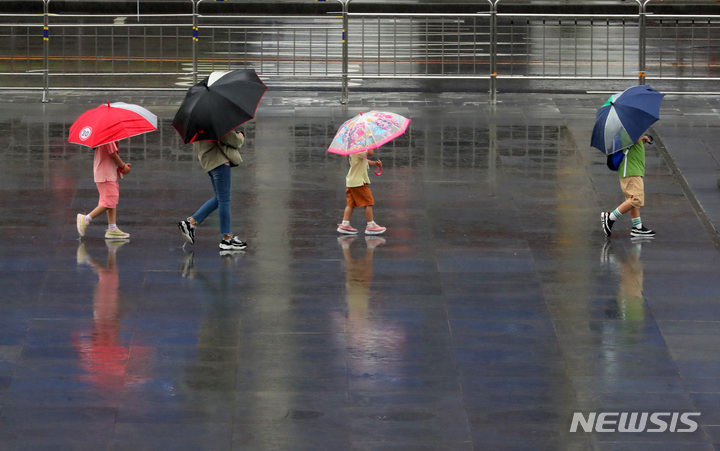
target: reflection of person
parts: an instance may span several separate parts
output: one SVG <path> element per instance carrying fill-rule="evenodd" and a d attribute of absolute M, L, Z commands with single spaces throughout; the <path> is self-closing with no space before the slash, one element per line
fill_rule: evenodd
<path fill-rule="evenodd" d="M 220 250 L 241 250 L 246 248 L 247 244 L 232 234 L 231 207 L 231 191 L 232 185 L 231 166 L 236 166 L 243 161 L 238 150 L 244 145 L 244 135 L 238 131 L 231 131 L 220 141 L 202 141 L 193 143 L 193 150 L 199 161 L 201 166 L 209 175 L 215 194 L 190 217 L 178 223 L 178 228 L 187 242 L 194 244 L 195 238 L 195 228 L 200 224 L 214 211 L 218 209 L 222 237 L 219 246 Z"/>
<path fill-rule="evenodd" d="M 618 171 L 620 179 L 620 183 L 625 199 L 613 212 L 601 212 L 601 222 L 604 233 L 609 237 L 614 223 L 621 215 L 629 212 L 632 219 L 631 237 L 655 237 L 655 231 L 648 229 L 643 225 L 639 210 L 644 204 L 644 190 L 645 156 L 644 144 L 652 141 L 648 135 L 644 135 L 633 145 L 629 149 Z"/>
<path fill-rule="evenodd" d="M 121 390 L 128 384 L 144 383 L 147 379 L 142 375 L 133 376 L 128 373 L 128 363 L 130 356 L 130 348 L 122 345 L 119 338 L 121 330 L 121 316 L 119 298 L 119 280 L 116 251 L 128 241 L 107 240 L 107 260 L 103 266 L 88 254 L 82 242 L 77 249 L 77 265 L 87 264 L 94 270 L 98 277 L 93 300 L 93 331 L 81 331 L 73 333 L 73 342 L 82 359 L 82 366 L 88 373 L 83 379 L 102 389 L 113 391 Z M 140 353 L 135 354 L 139 368 L 145 361 L 145 356 Z"/>
<path fill-rule="evenodd" d="M 237 348 L 239 341 L 239 322 L 237 296 L 232 283 L 237 281 L 233 269 L 237 259 L 242 257 L 242 252 L 223 251 L 220 270 L 209 275 L 195 268 L 194 255 L 191 251 L 182 258 L 179 270 L 180 277 L 189 279 L 197 291 L 197 297 L 204 300 L 206 314 L 198 330 L 197 345 L 197 363 L 193 363 L 187 367 L 182 383 L 177 385 L 185 388 L 194 394 L 201 393 L 204 402 L 211 391 L 218 397 L 211 400 L 217 405 L 227 401 L 226 393 L 234 388 L 238 369 Z"/>
<path fill-rule="evenodd" d="M 350 320 L 355 326 L 358 321 L 363 322 L 367 317 L 367 311 L 370 294 L 370 287 L 373 271 L 373 256 L 375 248 L 385 243 L 385 239 L 378 237 L 366 237 L 366 250 L 363 258 L 353 258 L 350 246 L 355 237 L 339 237 L 338 240 L 343 252 L 346 268 L 346 293 Z"/>
<path fill-rule="evenodd" d="M 644 298 L 643 294 L 644 274 L 643 263 L 641 257 L 642 240 L 635 242 L 625 258 L 617 260 L 612 252 L 611 244 L 608 242 L 604 251 L 603 262 L 615 264 L 614 265 L 619 275 L 618 294 L 613 303 L 606 308 L 606 314 L 608 317 L 631 321 L 636 320 L 641 320 L 645 317 L 644 310 Z"/>
<path fill-rule="evenodd" d="M 342 223 L 338 225 L 337 232 L 345 234 L 356 234 L 359 232 L 350 225 L 350 220 L 355 207 L 365 207 L 365 215 L 367 223 L 365 233 L 371 235 L 377 235 L 385 232 L 386 228 L 380 226 L 374 222 L 373 208 L 374 200 L 372 193 L 369 186 L 370 182 L 368 174 L 369 165 L 382 168 L 382 162 L 379 160 L 373 161 L 367 159 L 373 155 L 373 149 L 368 151 L 356 153 L 349 155 L 350 168 L 346 177 L 346 196 L 347 204 L 344 211 Z"/>
<path fill-rule="evenodd" d="M 338 242 L 342 249 L 346 273 L 345 290 L 347 310 L 342 319 L 347 335 L 346 346 L 353 360 L 353 365 L 362 373 L 373 375 L 377 373 L 387 374 L 388 369 L 387 360 L 406 359 L 406 332 L 401 322 L 395 321 L 383 314 L 381 307 L 383 296 L 374 296 L 371 289 L 374 270 L 373 260 L 376 249 L 387 242 L 384 238 L 377 236 L 366 236 L 364 248 L 351 249 L 351 244 L 359 237 L 352 235 L 338 236 Z"/>
<path fill-rule="evenodd" d="M 131 165 L 123 162 L 119 155 L 118 141 L 96 147 L 94 157 L 94 178 L 99 194 L 99 201 L 97 207 L 88 214 L 77 214 L 76 221 L 77 230 L 80 237 L 84 237 L 87 228 L 93 219 L 105 212 L 107 213 L 108 227 L 105 235 L 105 239 L 128 239 L 130 235 L 118 229 L 116 224 L 117 212 L 117 206 L 119 199 L 119 186 L 118 179 L 131 171 Z"/>

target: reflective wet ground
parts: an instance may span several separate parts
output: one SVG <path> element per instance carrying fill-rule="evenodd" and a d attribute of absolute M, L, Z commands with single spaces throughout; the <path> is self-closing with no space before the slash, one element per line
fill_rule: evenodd
<path fill-rule="evenodd" d="M 720 356 L 720 258 L 711 229 L 719 223 L 716 137 L 720 99 L 668 96 L 655 129 L 656 145 L 647 147 L 647 204 L 641 212 L 645 224 L 659 233 L 653 241 L 634 241 L 629 236 L 630 218 L 620 218 L 609 241 L 600 231 L 599 214 L 622 201 L 616 174 L 606 169 L 603 156 L 588 146 L 596 110 L 606 95 L 502 95 L 498 105 L 489 105 L 486 94 L 353 93 L 349 106 L 340 106 L 336 94 L 268 92 L 254 121 L 246 124 L 245 164 L 233 170 L 233 230 L 251 246 L 244 252 L 220 254 L 217 216 L 212 216 L 198 229 L 197 244 L 184 246 L 175 224 L 195 211 L 211 194 L 210 183 L 170 125 L 183 94 L 157 96 L 114 93 L 109 100 L 143 104 L 160 117 L 160 131 L 121 142 L 121 153 L 134 169 L 122 182 L 117 225 L 132 236 L 126 244 L 104 240 L 105 218 L 98 218 L 79 242 L 74 217 L 97 204 L 90 150 L 66 142 L 68 126 L 83 112 L 107 100 L 105 95 L 53 92 L 51 103 L 40 103 L 37 93 L 0 94 L 0 204 L 4 220 L 0 229 L 0 437 L 3 449 L 222 450 L 440 450 L 709 450 L 720 443 Z M 365 236 L 361 211 L 352 216 L 358 237 L 340 237 L 335 230 L 344 206 L 345 159 L 325 152 L 337 128 L 358 110 L 386 109 L 412 118 L 408 133 L 379 150 L 385 174 L 372 178 L 376 221 L 389 229 L 383 236 Z M 617 432 L 620 413 L 657 414 L 637 432 Z M 586 421 L 570 432 L 577 413 Z M 605 423 L 586 420 L 604 413 Z"/>

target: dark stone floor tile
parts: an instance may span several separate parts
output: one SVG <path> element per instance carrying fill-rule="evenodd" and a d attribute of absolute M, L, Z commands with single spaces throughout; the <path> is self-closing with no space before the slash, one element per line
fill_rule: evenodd
<path fill-rule="evenodd" d="M 348 106 L 339 105 L 336 92 L 269 92 L 256 119 L 241 126 L 249 138 L 243 154 L 246 163 L 233 171 L 233 229 L 249 246 L 245 252 L 220 255 L 218 215 L 212 215 L 197 229 L 196 244 L 184 244 L 175 225 L 213 195 L 208 179 L 170 125 L 182 95 L 117 94 L 157 111 L 160 131 L 122 142 L 121 151 L 133 164 L 133 173 L 122 180 L 118 225 L 133 235 L 127 244 L 105 243 L 106 217 L 98 218 L 79 242 L 73 219 L 98 204 L 90 149 L 64 142 L 71 119 L 106 99 L 99 94 L 62 91 L 46 104 L 23 92 L 0 97 L 0 151 L 5 169 L 0 180 L 0 209 L 12 219 L 0 225 L 0 446 L 9 449 L 138 450 L 172 449 L 543 450 L 704 450 L 716 444 L 718 369 L 715 351 L 720 328 L 715 320 L 720 254 L 679 181 L 683 176 L 710 219 L 718 208 L 713 140 L 720 103 L 712 97 L 667 96 L 656 146 L 647 149 L 647 201 L 642 221 L 659 232 L 654 241 L 638 243 L 630 238 L 630 218 L 622 217 L 607 241 L 600 228 L 599 213 L 622 201 L 616 174 L 605 169 L 601 154 L 586 148 L 597 108 L 607 96 L 503 93 L 502 102 L 492 106 L 485 95 L 357 92 Z M 363 212 L 354 212 L 352 223 L 361 230 L 357 237 L 340 236 L 335 230 L 344 210 L 347 159 L 325 153 L 326 146 L 351 109 L 395 108 L 414 120 L 405 134 L 377 151 L 385 164 L 382 178 L 371 175 L 375 218 L 389 230 L 380 237 L 365 236 Z M 699 431 L 691 434 L 569 433 L 573 414 L 603 409 L 700 411 Z M 696 138 L 691 149 L 683 141 L 689 129 Z M 683 169 L 673 170 L 670 157 Z"/>

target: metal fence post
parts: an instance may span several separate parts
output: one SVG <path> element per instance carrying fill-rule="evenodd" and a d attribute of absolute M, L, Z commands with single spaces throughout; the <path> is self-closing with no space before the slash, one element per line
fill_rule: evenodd
<path fill-rule="evenodd" d="M 636 0 L 639 5 L 639 49 L 638 53 L 639 57 L 639 74 L 638 72 L 639 85 L 644 85 L 646 82 L 646 6 L 650 0 Z"/>
<path fill-rule="evenodd" d="M 43 89 L 42 102 L 45 103 L 49 102 L 49 0 L 43 0 L 44 5 L 44 9 L 43 44 Z"/>
<path fill-rule="evenodd" d="M 350 0 L 338 0 L 342 6 L 342 18 L 343 22 L 342 37 L 342 71 L 341 104 L 347 104 L 349 95 L 348 91 L 349 89 L 349 67 L 348 32 L 349 22 L 348 11 L 348 7 Z"/>
<path fill-rule="evenodd" d="M 197 56 L 198 52 L 197 49 L 199 38 L 198 15 L 198 11 L 199 3 L 203 0 L 191 0 L 193 3 L 193 13 L 192 52 L 192 57 L 193 85 L 198 83 L 198 61 Z"/>
<path fill-rule="evenodd" d="M 497 5 L 500 0 L 488 0 L 491 7 L 490 14 L 491 12 L 490 21 L 490 77 L 489 81 L 490 101 L 493 104 L 497 103 Z"/>

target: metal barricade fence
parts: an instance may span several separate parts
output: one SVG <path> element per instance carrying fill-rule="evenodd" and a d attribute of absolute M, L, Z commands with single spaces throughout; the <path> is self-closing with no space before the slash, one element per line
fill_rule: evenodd
<path fill-rule="evenodd" d="M 16 14 L 12 15 L 0 15 L 0 86 L 5 87 L 42 88 L 43 84 L 42 76 L 47 70 L 43 55 L 44 40 L 43 15 Z"/>
<path fill-rule="evenodd" d="M 222 16 L 201 15 L 198 22 L 197 59 L 197 72 L 204 73 L 214 70 L 224 70 L 238 68 L 253 68 L 265 77 L 338 79 L 342 74 L 342 43 L 340 37 L 342 33 L 342 25 L 340 17 L 312 16 Z"/>
<path fill-rule="evenodd" d="M 472 84 L 472 89 L 488 89 L 493 100 L 499 84 L 538 79 L 562 91 L 570 81 L 664 80 L 668 82 L 719 81 L 720 15 L 680 16 L 641 13 L 624 15 L 512 14 L 498 13 L 494 4 L 492 11 L 467 14 L 393 14 L 349 12 L 346 1 L 338 14 L 297 16 L 281 15 L 226 15 L 200 14 L 197 0 L 193 0 L 193 13 L 183 14 L 122 16 L 112 15 L 53 15 L 45 8 L 44 14 L 0 14 L 0 86 L 7 89 L 42 89 L 44 101 L 49 89 L 185 89 L 210 71 L 252 67 L 271 85 L 309 89 L 315 86 L 342 90 L 342 102 L 347 101 L 348 86 L 361 84 L 410 83 L 427 80 L 432 83 Z"/>
<path fill-rule="evenodd" d="M 481 13 L 472 14 L 359 14 L 349 13 L 350 25 L 348 36 L 351 57 L 349 62 L 354 67 L 349 76 L 356 79 L 372 78 L 420 77 L 424 78 L 460 76 L 470 78 L 487 78 L 489 73 L 490 41 L 489 25 L 490 15 Z"/>
<path fill-rule="evenodd" d="M 637 16 L 614 15 L 608 16 L 587 14 L 579 15 L 561 14 L 548 16 L 535 14 L 519 15 L 498 14 L 498 36 L 502 36 L 498 43 L 498 76 L 505 78 L 517 77 L 555 79 L 628 79 L 637 78 L 638 50 L 639 34 Z"/>
<path fill-rule="evenodd" d="M 648 16 L 648 42 L 652 45 L 650 54 L 646 59 L 648 75 L 662 79 L 686 80 L 701 79 L 716 81 L 720 80 L 720 66 L 718 59 L 720 52 L 720 15 L 695 15 L 690 17 L 673 15 Z"/>

